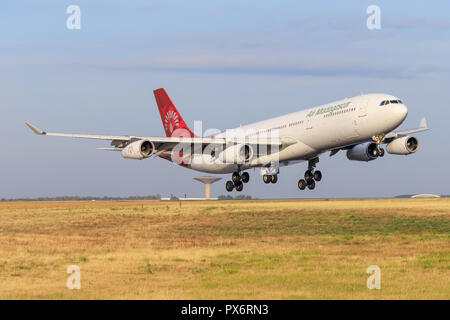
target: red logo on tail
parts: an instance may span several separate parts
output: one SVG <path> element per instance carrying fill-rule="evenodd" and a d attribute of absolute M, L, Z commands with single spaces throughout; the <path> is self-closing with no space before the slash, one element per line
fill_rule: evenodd
<path fill-rule="evenodd" d="M 175 111 L 171 110 L 169 110 L 165 115 L 164 123 L 164 127 L 166 131 L 166 132 L 170 132 L 172 134 L 174 130 L 175 127 L 176 129 L 179 125 L 179 119 L 178 115 Z"/>
<path fill-rule="evenodd" d="M 184 121 L 173 103 L 163 88 L 159 88 L 161 89 L 154 90 L 155 97 L 166 134 L 166 136 L 170 137 L 174 136 L 179 137 L 194 137 L 194 135 L 188 127 Z"/>

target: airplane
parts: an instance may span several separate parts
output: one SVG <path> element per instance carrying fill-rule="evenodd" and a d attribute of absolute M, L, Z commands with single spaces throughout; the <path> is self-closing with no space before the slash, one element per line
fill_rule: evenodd
<path fill-rule="evenodd" d="M 108 140 L 113 148 L 97 148 L 103 150 L 120 151 L 124 158 L 142 160 L 152 156 L 162 158 L 193 170 L 216 174 L 232 174 L 230 180 L 226 181 L 225 187 L 227 191 L 242 191 L 245 183 L 249 182 L 250 176 L 246 170 L 253 168 L 260 168 L 264 183 L 277 183 L 280 167 L 308 161 L 307 170 L 298 182 L 299 190 L 314 190 L 317 182 L 322 181 L 322 174 L 316 167 L 320 156 L 327 152 L 332 156 L 342 150 L 346 152 L 347 158 L 354 161 L 372 161 L 385 155 L 385 151 L 381 146 L 385 143 L 388 154 L 407 155 L 415 153 L 419 147 L 419 140 L 411 134 L 428 130 L 426 119 L 422 118 L 418 128 L 394 132 L 404 121 L 408 113 L 406 105 L 397 97 L 387 94 L 366 94 L 337 101 L 217 133 L 205 136 L 198 136 L 189 129 L 163 87 L 153 91 L 167 137 L 119 136 L 57 133 L 43 131 L 29 123 L 25 123 L 35 134 L 39 135 Z"/>

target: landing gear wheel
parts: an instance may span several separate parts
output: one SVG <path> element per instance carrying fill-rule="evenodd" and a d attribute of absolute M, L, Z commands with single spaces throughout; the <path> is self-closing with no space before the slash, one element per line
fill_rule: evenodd
<path fill-rule="evenodd" d="M 385 150 L 382 148 L 380 148 L 379 153 L 379 157 L 383 157 L 385 154 Z"/>
<path fill-rule="evenodd" d="M 308 186 L 307 184 L 308 189 L 313 190 L 315 189 L 315 182 L 313 179 L 312 181 L 308 183 Z"/>
<path fill-rule="evenodd" d="M 273 184 L 277 183 L 278 179 L 277 175 L 272 175 L 271 178 L 271 183 L 275 183 Z"/>
<path fill-rule="evenodd" d="M 249 174 L 247 172 L 243 172 L 245 173 L 242 173 L 241 178 L 242 182 L 244 183 L 248 183 L 250 178 Z"/>
<path fill-rule="evenodd" d="M 227 181 L 226 184 L 226 190 L 229 192 L 233 191 L 234 187 L 234 183 L 231 181 Z"/>
<path fill-rule="evenodd" d="M 313 175 L 314 176 L 314 180 L 318 182 L 321 181 L 322 177 L 322 175 L 321 171 L 315 171 Z"/>
<path fill-rule="evenodd" d="M 234 172 L 232 175 L 232 180 L 234 183 L 235 184 L 239 182 L 240 180 L 240 176 L 238 172 Z"/>
<path fill-rule="evenodd" d="M 312 174 L 311 170 L 307 170 L 304 175 L 304 177 L 307 182 L 312 181 L 313 181 L 314 177 L 313 172 Z"/>
<path fill-rule="evenodd" d="M 263 178 L 264 183 L 268 184 L 269 183 L 270 183 L 272 179 L 270 175 L 264 175 Z"/>
<path fill-rule="evenodd" d="M 241 192 L 243 189 L 244 185 L 242 181 L 239 181 L 237 185 L 235 185 L 236 191 Z"/>
<path fill-rule="evenodd" d="M 307 182 L 303 179 L 300 179 L 298 182 L 298 187 L 300 190 L 304 190 L 307 186 Z"/>

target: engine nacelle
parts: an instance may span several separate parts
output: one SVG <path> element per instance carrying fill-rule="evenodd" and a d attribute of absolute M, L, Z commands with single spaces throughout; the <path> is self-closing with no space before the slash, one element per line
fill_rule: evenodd
<path fill-rule="evenodd" d="M 129 159 L 134 159 L 141 160 L 150 157 L 153 152 L 154 152 L 155 148 L 153 142 L 146 140 L 141 140 L 131 143 L 123 149 L 121 153 L 124 158 Z"/>
<path fill-rule="evenodd" d="M 347 151 L 347 157 L 349 160 L 360 161 L 366 161 L 366 162 L 370 161 L 375 160 L 378 156 L 377 144 L 373 142 L 365 142 L 367 143 L 360 144 L 355 146 Z"/>
<path fill-rule="evenodd" d="M 409 136 L 405 136 L 405 137 L 398 138 L 389 143 L 386 147 L 386 151 L 391 154 L 406 155 L 416 152 L 419 147 L 419 143 L 417 138 Z"/>
<path fill-rule="evenodd" d="M 242 144 L 237 144 L 228 147 L 219 154 L 218 157 L 219 160 L 225 163 L 234 163 L 232 164 L 243 163 L 248 162 L 253 157 L 254 151 L 253 153 L 253 149 L 250 145 Z"/>

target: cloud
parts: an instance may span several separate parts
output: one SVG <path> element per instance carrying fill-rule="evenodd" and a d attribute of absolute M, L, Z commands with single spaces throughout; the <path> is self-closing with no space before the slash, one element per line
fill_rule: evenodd
<path fill-rule="evenodd" d="M 158 12 L 162 10 L 170 9 L 172 7 L 168 4 L 170 3 L 162 2 L 158 2 L 154 3 L 150 3 L 143 5 L 141 5 L 137 7 L 137 11 L 149 13 L 147 12 Z"/>
<path fill-rule="evenodd" d="M 91 68 L 96 68 L 138 70 L 156 70 L 178 72 L 214 73 L 233 74 L 259 74 L 285 76 L 340 76 L 374 78 L 408 78 L 417 76 L 418 72 L 422 74 L 427 72 L 427 68 L 423 67 L 414 69 L 410 67 L 397 64 L 382 63 L 374 61 L 355 61 L 339 60 L 301 59 L 294 57 L 268 57 L 246 56 L 204 55 L 197 56 L 174 56 L 157 58 L 144 61 L 132 62 L 121 61 L 99 62 L 90 62 L 82 65 Z M 429 71 L 435 71 L 433 68 Z"/>
<path fill-rule="evenodd" d="M 276 40 L 277 39 L 257 38 L 250 38 L 248 39 L 244 39 L 238 43 L 243 47 L 253 48 L 268 47 L 272 47 L 280 44 L 280 41 Z"/>
<path fill-rule="evenodd" d="M 450 23 L 447 21 L 437 21 L 439 20 L 431 21 L 421 17 L 407 17 L 403 18 L 399 18 L 395 19 L 386 18 L 386 22 L 382 26 L 387 28 L 402 29 L 411 29 L 415 28 L 420 29 L 427 29 L 435 31 L 441 30 L 444 31 L 450 29 Z"/>
<path fill-rule="evenodd" d="M 367 32 L 366 23 L 368 16 L 350 17 L 343 18 L 337 17 L 310 17 L 302 19 L 291 20 L 287 22 L 287 27 L 291 29 L 297 29 L 309 33 L 329 32 L 346 33 L 353 35 L 364 35 L 361 31 Z M 409 17 L 397 16 L 393 17 L 388 14 L 384 14 L 382 10 L 381 15 L 381 21 L 382 29 L 402 30 L 402 31 L 410 29 L 415 31 L 420 30 L 432 32 L 446 31 L 450 29 L 450 22 L 446 20 L 432 20 L 422 17 Z"/>

